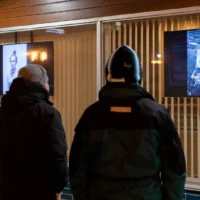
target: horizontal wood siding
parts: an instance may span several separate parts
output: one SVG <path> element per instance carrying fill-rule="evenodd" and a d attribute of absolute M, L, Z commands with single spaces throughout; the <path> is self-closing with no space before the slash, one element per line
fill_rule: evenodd
<path fill-rule="evenodd" d="M 122 14 L 126 14 L 158 10 L 195 6 L 199 5 L 199 0 L 189 0 L 191 1 L 182 0 L 181 2 L 172 0 L 16 0 L 4 0 L 0 2 L 0 28 L 7 27 L 27 25 L 34 24 L 38 24 L 52 22 L 74 20 L 90 18 L 97 17 L 108 16 Z"/>

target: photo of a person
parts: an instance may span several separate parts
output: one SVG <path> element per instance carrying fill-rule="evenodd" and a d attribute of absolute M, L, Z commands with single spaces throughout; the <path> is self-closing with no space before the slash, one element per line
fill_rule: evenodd
<path fill-rule="evenodd" d="M 7 45 L 3 46 L 3 94 L 5 94 L 10 88 L 10 86 L 14 78 L 15 79 L 17 77 L 19 69 L 20 69 L 26 65 L 27 65 L 27 44 L 16 44 L 14 45 Z"/>
<path fill-rule="evenodd" d="M 16 68 L 17 62 L 18 56 L 17 58 L 16 51 L 15 49 L 10 57 L 10 63 L 11 67 L 10 70 L 10 74 L 8 74 L 7 79 L 7 86 L 9 89 L 12 82 L 13 79 L 15 79 L 13 78 L 17 76 L 16 72 L 17 72 Z"/>
<path fill-rule="evenodd" d="M 198 30 L 194 30 L 196 31 L 188 31 L 187 40 L 188 45 L 187 52 L 188 65 L 187 70 L 188 70 L 187 85 L 187 95 L 190 96 L 199 96 L 200 94 L 200 31 Z"/>

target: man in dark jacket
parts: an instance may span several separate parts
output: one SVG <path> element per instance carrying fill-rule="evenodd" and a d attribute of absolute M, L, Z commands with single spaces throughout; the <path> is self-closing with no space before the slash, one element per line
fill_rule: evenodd
<path fill-rule="evenodd" d="M 62 123 L 60 113 L 54 108 L 52 103 L 48 100 L 49 96 L 48 91 L 49 90 L 48 79 L 46 71 L 41 65 L 31 64 L 19 70 L 18 78 L 16 78 L 11 85 L 10 90 L 2 99 L 0 113 L 0 200 L 54 200 L 59 199 L 60 194 L 67 182 L 67 160 L 66 153 L 67 149 L 65 132 Z"/>
<path fill-rule="evenodd" d="M 186 175 L 186 171 L 184 154 L 178 134 L 169 114 L 165 107 L 157 103 L 149 93 L 138 84 L 141 80 L 139 69 L 139 62 L 136 54 L 129 46 L 122 46 L 115 51 L 108 64 L 108 84 L 102 88 L 99 94 L 99 101 L 88 107 L 82 116 L 75 130 L 75 135 L 70 155 L 70 175 L 71 187 L 75 200 L 182 200 Z"/>

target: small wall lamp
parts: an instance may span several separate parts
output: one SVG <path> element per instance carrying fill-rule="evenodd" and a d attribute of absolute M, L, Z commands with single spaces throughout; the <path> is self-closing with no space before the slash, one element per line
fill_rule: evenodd
<path fill-rule="evenodd" d="M 44 51 L 32 51 L 27 54 L 30 56 L 31 61 L 38 61 L 36 60 L 43 62 L 47 60 L 48 58 L 47 52 L 43 50 Z"/>

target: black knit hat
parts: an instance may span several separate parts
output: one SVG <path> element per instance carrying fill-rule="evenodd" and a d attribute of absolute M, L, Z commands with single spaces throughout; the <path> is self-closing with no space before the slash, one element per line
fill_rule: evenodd
<path fill-rule="evenodd" d="M 108 71 L 111 75 L 112 78 L 117 79 L 124 78 L 126 82 L 131 83 L 139 83 L 141 78 L 140 75 L 140 68 L 139 61 L 138 57 L 136 53 L 131 47 L 124 45 L 120 47 L 112 54 L 112 55 L 109 61 L 108 66 Z"/>

